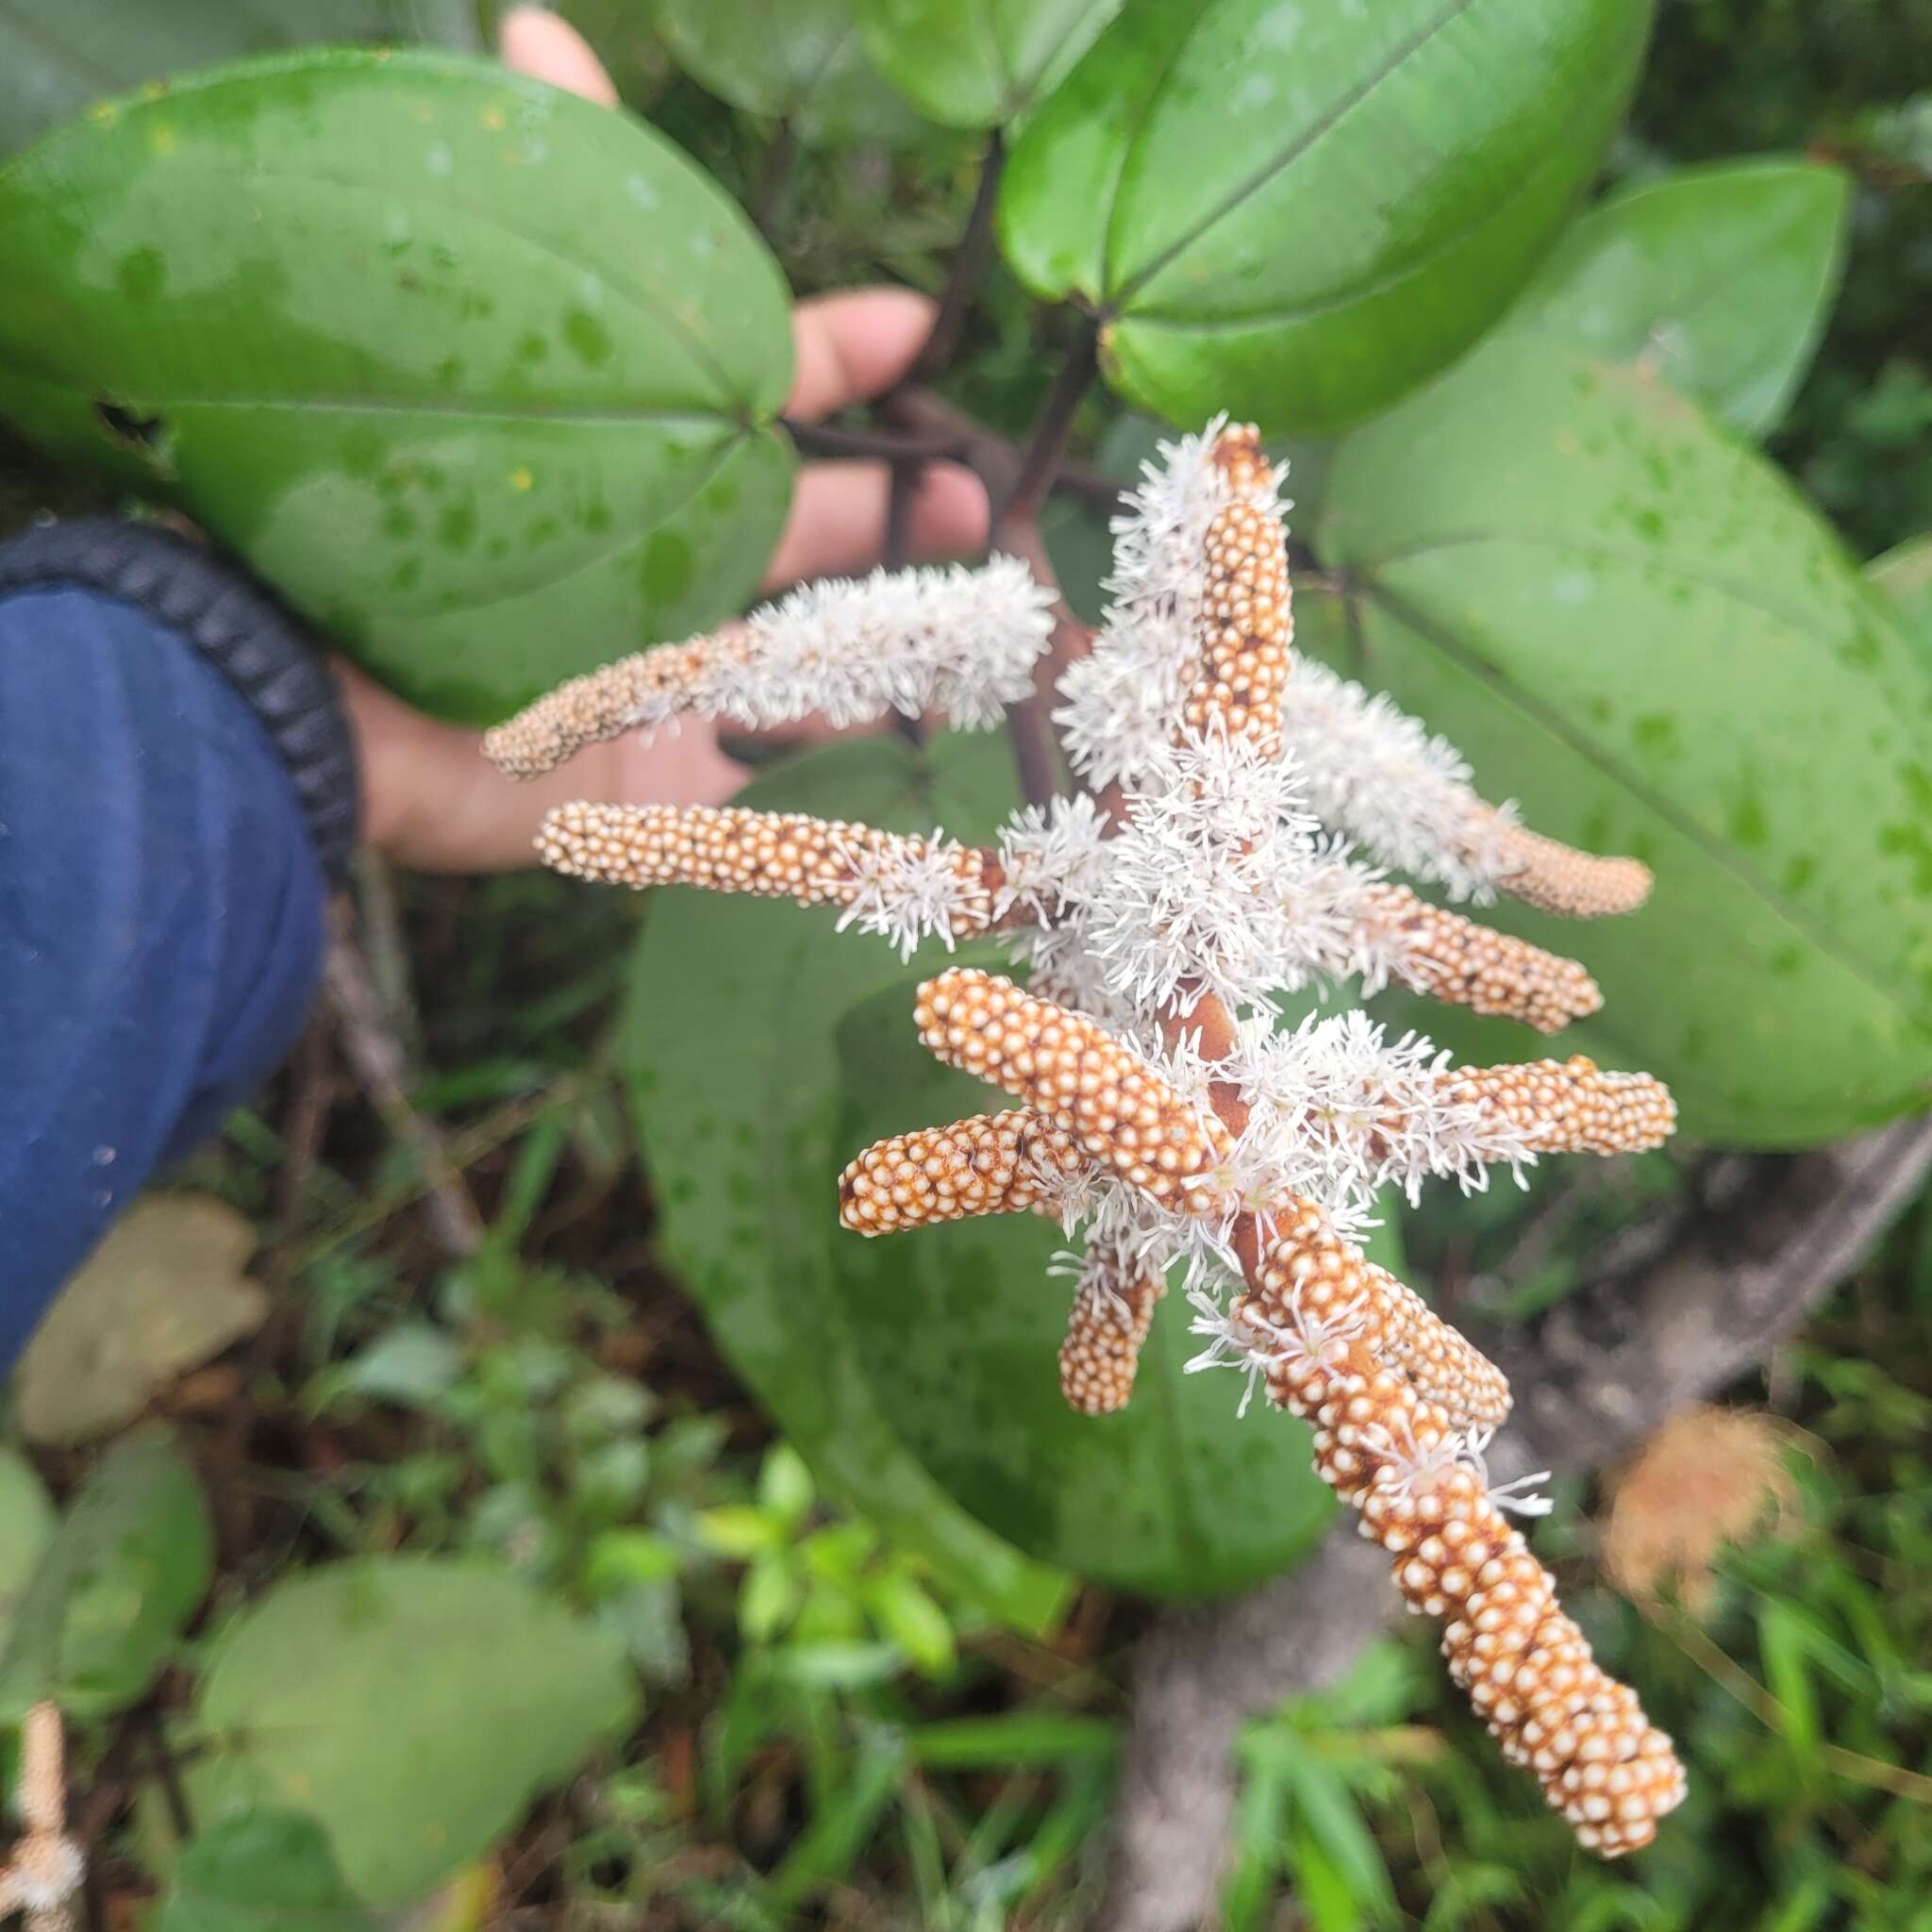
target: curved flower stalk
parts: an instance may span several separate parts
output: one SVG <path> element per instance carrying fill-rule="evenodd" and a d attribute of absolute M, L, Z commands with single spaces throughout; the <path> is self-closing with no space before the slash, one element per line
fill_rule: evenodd
<path fill-rule="evenodd" d="M 1454 751 L 1342 681 L 1291 666 L 1291 611 L 1277 473 L 1252 430 L 1217 425 L 1167 449 L 1119 521 L 1108 619 L 1091 651 L 1061 676 L 1056 722 L 1085 790 L 1017 812 L 991 850 L 782 813 L 577 805 L 550 814 L 539 848 L 558 870 L 618 885 L 674 883 L 792 898 L 898 943 L 992 937 L 1029 980 L 956 966 L 920 987 L 914 1023 L 934 1056 L 1005 1091 L 1017 1107 L 883 1140 L 853 1159 L 840 1181 L 841 1220 L 868 1237 L 995 1212 L 1051 1215 L 1083 1246 L 1055 1268 L 1076 1280 L 1058 1375 L 1068 1403 L 1093 1417 L 1124 1406 L 1163 1291 L 1178 1271 L 1206 1367 L 1226 1362 L 1315 1428 L 1315 1467 L 1396 1559 L 1396 1583 L 1414 1609 L 1444 1619 L 1449 1664 L 1507 1754 L 1532 1770 L 1587 1843 L 1608 1857 L 1645 1841 L 1681 1792 L 1681 1773 L 1629 1692 L 1602 1675 L 1506 1513 L 1537 1507 L 1488 1484 L 1481 1451 L 1510 1411 L 1507 1382 L 1477 1349 L 1353 1245 L 1381 1190 L 1451 1177 L 1467 1190 L 1559 1151 L 1612 1155 L 1658 1145 L 1675 1124 L 1669 1092 L 1648 1075 L 1603 1071 L 1586 1058 L 1466 1069 L 1415 1034 L 1392 1040 L 1357 1010 L 1278 1029 L 1277 996 L 1306 987 L 1397 984 L 1552 1033 L 1602 1003 L 1585 968 L 1427 902 L 1356 857 L 1341 836 L 1468 897 L 1501 887 L 1554 909 L 1601 913 L 1636 902 L 1648 874 L 1542 841 L 1476 797 Z M 986 579 L 982 628 L 955 608 L 943 658 L 926 591 L 888 577 L 755 621 L 756 651 L 711 641 L 628 661 L 514 720 L 496 754 L 514 763 L 685 708 L 741 717 L 925 707 L 946 691 L 966 714 L 1024 684 L 1044 628 L 1033 596 L 998 573 Z"/>
<path fill-rule="evenodd" d="M 965 729 L 989 727 L 1030 690 L 1034 664 L 1048 641 L 1052 599 L 1016 558 L 997 556 L 981 569 L 924 569 L 809 584 L 724 630 L 631 656 L 565 684 L 485 735 L 485 753 L 506 773 L 526 778 L 553 770 L 591 744 L 691 715 L 730 721 L 749 728 L 771 728 L 820 712 L 836 726 L 872 722 L 892 711 L 913 717 L 936 709 Z"/>
<path fill-rule="evenodd" d="M 1404 713 L 1384 694 L 1372 694 L 1318 662 L 1304 660 L 1296 669 L 1294 703 L 1286 715 L 1284 748 L 1303 774 L 1310 808 L 1323 824 L 1359 842 L 1387 865 L 1441 885 L 1452 897 L 1486 903 L 1500 891 L 1558 916 L 1597 917 L 1634 911 L 1648 896 L 1653 875 L 1639 859 L 1582 854 L 1521 825 L 1513 806 L 1491 807 L 1471 788 L 1469 769 L 1452 745 Z"/>
<path fill-rule="evenodd" d="M 24 1932 L 74 1932 L 73 1902 L 81 1887 L 85 1868 L 82 1851 L 65 1831 L 64 1735 L 60 1716 L 53 1703 L 43 1702 L 30 1707 L 22 1723 L 17 1804 L 26 1828 L 0 1865 L 0 1920 L 17 1911 L 24 1914 Z"/>

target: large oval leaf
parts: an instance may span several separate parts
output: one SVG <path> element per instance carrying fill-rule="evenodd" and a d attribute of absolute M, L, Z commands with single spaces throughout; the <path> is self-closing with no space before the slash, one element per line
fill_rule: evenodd
<path fill-rule="evenodd" d="M 166 1663 L 184 1626 L 207 1591 L 214 1563 L 212 1529 L 197 1478 L 164 1436 L 142 1436 L 120 1442 L 92 1472 L 42 1553 L 34 1574 L 18 1598 L 0 1660 L 0 1720 L 12 1718 L 40 1698 L 53 1698 L 69 1716 L 85 1720 L 121 1709 L 136 1701 Z"/>
<path fill-rule="evenodd" d="M 125 0 L 63 0 L 59 8 L 0 4 L 0 154 L 25 145 L 98 99 L 224 59 L 285 45 L 371 40 L 416 40 L 473 50 L 479 45 L 477 11 L 472 0 L 169 0 L 162 6 L 128 6 Z"/>
<path fill-rule="evenodd" d="M 792 0 L 777 10 L 765 0 L 661 0 L 658 20 L 680 65 L 718 96 L 752 112 L 786 122 L 803 142 L 828 143 L 870 138 L 896 144 L 920 138 L 923 126 L 868 61 L 848 0 Z"/>
<path fill-rule="evenodd" d="M 1932 535 L 1908 541 L 1870 563 L 1867 574 L 1895 611 L 1906 630 L 1932 659 Z"/>
<path fill-rule="evenodd" d="M 350 1560 L 287 1579 L 228 1626 L 203 1684 L 195 1719 L 206 1746 L 186 1779 L 192 1812 L 204 1833 L 223 1821 L 266 1808 L 297 1811 L 320 1822 L 349 1886 L 373 1904 L 401 1904 L 422 1897 L 447 1873 L 493 1845 L 541 1789 L 569 1776 L 598 1743 L 625 1730 L 633 1718 L 636 1697 L 617 1642 L 493 1561 L 404 1557 Z"/>
<path fill-rule="evenodd" d="M 1828 530 L 1777 472 L 1656 380 L 1544 340 L 1510 335 L 1342 446 L 1317 548 L 1350 582 L 1360 673 L 1463 747 L 1486 793 L 1520 797 L 1531 823 L 1592 850 L 1635 852 L 1657 872 L 1654 898 L 1638 916 L 1580 926 L 1498 908 L 1497 921 L 1589 960 L 1607 1001 L 1578 1041 L 1614 1064 L 1650 1067 L 1676 1089 L 1688 1134 L 1734 1142 L 1791 1145 L 1827 1137 L 1919 1103 L 1932 1069 L 1932 761 L 1923 749 L 1932 711 L 1932 676 Z M 1509 1028 L 1483 1051 L 1522 1057 L 1526 1039 Z"/>
<path fill-rule="evenodd" d="M 868 49 L 880 70 L 933 122 L 955 127 L 992 127 L 1013 120 L 1050 91 L 1122 6 L 1124 0 L 853 0 Z"/>
<path fill-rule="evenodd" d="M 1172 420 L 1197 420 L 1225 407 L 1278 431 L 1325 429 L 1371 412 L 1443 366 L 1491 324 L 1524 282 L 1603 148 L 1635 71 L 1650 10 L 1641 0 L 1378 0 L 1372 6 L 1308 8 L 1255 0 L 1141 0 L 1123 13 L 1039 113 L 1015 152 L 1001 204 L 1005 248 L 1022 277 L 1046 296 L 1077 296 L 1102 313 L 1107 368 L 1128 396 Z"/>
<path fill-rule="evenodd" d="M 1609 359 L 1641 361 L 1741 435 L 1758 437 L 1777 425 L 1810 359 L 1841 276 L 1849 183 L 1839 169 L 1790 159 L 1686 169 L 1610 196 L 1567 230 L 1508 324 L 1556 333 Z"/>
<path fill-rule="evenodd" d="M 1191 1348 L 1184 1303 L 1162 1308 L 1132 1407 L 1096 1422 L 1070 1413 L 1057 1388 L 1056 1357 L 1070 1291 L 1045 1272 L 1058 1230 L 1026 1217 L 939 1228 L 867 1242 L 838 1225 L 836 1174 L 871 1138 L 997 1107 L 983 1085 L 933 1065 L 918 1048 L 910 1016 L 915 985 L 944 955 L 903 966 L 874 940 L 835 932 L 830 918 L 777 903 L 666 892 L 649 908 L 623 1045 L 673 1257 L 735 1364 L 824 1477 L 893 1537 L 921 1546 L 1021 1622 L 1050 1614 L 1057 1594 L 1013 1550 L 1151 1592 L 1190 1596 L 1232 1588 L 1293 1561 L 1325 1523 L 1330 1503 L 1310 1472 L 1302 1426 L 1274 1416 L 1236 1419 L 1233 1378 L 1181 1374 Z M 924 758 L 895 741 L 832 746 L 760 781 L 746 802 L 984 838 L 1012 804 L 1008 751 L 997 741 L 942 737 Z"/>
<path fill-rule="evenodd" d="M 427 54 L 332 51 L 227 69 L 93 114 L 40 144 L 0 176 L 0 411 L 41 443 L 167 494 L 248 558 L 378 675 L 416 701 L 453 718 L 491 720 L 561 678 L 650 640 L 715 622 L 752 588 L 783 518 L 791 457 L 769 425 L 789 386 L 790 337 L 782 278 L 736 208 L 676 151 L 633 121 L 480 62 Z"/>

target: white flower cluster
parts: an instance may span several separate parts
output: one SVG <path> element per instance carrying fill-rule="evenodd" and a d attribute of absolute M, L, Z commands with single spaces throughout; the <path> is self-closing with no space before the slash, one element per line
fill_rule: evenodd
<path fill-rule="evenodd" d="M 1468 1192 L 1486 1189 L 1490 1167 L 1507 1166 L 1518 1180 L 1536 1158 L 1522 1128 L 1472 1102 L 1448 1099 L 1450 1055 L 1412 1031 L 1393 1040 L 1357 1008 L 1324 1020 L 1311 1016 L 1291 1032 L 1244 1026 L 1239 1051 L 1224 1072 L 1240 1085 L 1250 1105 L 1250 1125 L 1241 1141 L 1277 1152 L 1279 1186 L 1344 1213 L 1368 1214 L 1378 1191 L 1393 1185 L 1414 1205 L 1428 1178 L 1453 1178 Z"/>
<path fill-rule="evenodd" d="M 1517 820 L 1512 807 L 1489 808 L 1471 788 L 1469 768 L 1453 746 L 1399 709 L 1385 694 L 1374 694 L 1306 657 L 1294 668 L 1293 701 L 1283 716 L 1284 749 L 1301 771 L 1309 808 L 1323 823 L 1366 846 L 1386 864 L 1441 884 L 1452 897 L 1488 903 L 1503 869 L 1496 841 Z"/>
<path fill-rule="evenodd" d="M 1162 462 L 1143 464 L 1142 479 L 1113 522 L 1113 569 L 1106 583 L 1109 605 L 1103 646 L 1072 665 L 1059 681 L 1063 706 L 1052 714 L 1069 758 L 1085 781 L 1097 788 L 1133 781 L 1158 757 L 1172 739 L 1188 674 L 1198 655 L 1203 589 L 1202 558 L 1209 527 L 1222 509 L 1243 498 L 1276 518 L 1290 506 L 1278 494 L 1285 469 L 1272 473 L 1263 484 L 1239 489 L 1210 458 L 1227 420 L 1222 415 L 1202 432 L 1161 446 Z"/>
<path fill-rule="evenodd" d="M 893 711 L 912 717 L 935 709 L 963 728 L 989 728 L 1031 690 L 1033 671 L 1052 630 L 1052 598 L 1020 559 L 997 555 L 977 570 L 961 566 L 874 573 L 862 580 L 830 579 L 808 584 L 749 615 L 729 650 L 710 654 L 687 691 L 668 693 L 660 715 L 685 709 L 761 729 L 792 723 L 816 710 L 839 727 L 868 722 Z M 658 722 L 641 714 L 633 723 Z"/>
<path fill-rule="evenodd" d="M 833 827 L 832 848 L 856 883 L 852 898 L 837 921 L 837 931 L 856 926 L 859 931 L 885 938 L 908 960 L 925 939 L 938 938 L 950 953 L 963 934 L 984 930 L 991 897 L 963 861 L 970 858 L 968 849 L 938 829 L 926 840 L 883 841 L 872 846 L 842 835 Z"/>

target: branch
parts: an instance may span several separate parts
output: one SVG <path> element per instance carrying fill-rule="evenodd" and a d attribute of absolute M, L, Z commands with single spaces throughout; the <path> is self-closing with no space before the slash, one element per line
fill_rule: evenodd
<path fill-rule="evenodd" d="M 1624 1451 L 1684 1404 L 1721 1388 L 1761 1360 L 1857 1263 L 1932 1170 L 1932 1119 L 1906 1121 L 1806 1155 L 1752 1158 L 1722 1210 L 1692 1222 L 1633 1285 L 1621 1276 L 1591 1282 L 1526 1338 L 1477 1338 L 1525 1395 L 1516 1423 L 1490 1459 L 1558 1467 L 1593 1467 Z M 1384 1557 L 1351 1535 L 1333 1535 L 1310 1562 L 1223 1606 L 1165 1615 L 1143 1639 L 1134 1672 L 1133 1716 L 1116 1807 L 1108 1884 L 1097 1923 L 1111 1932 L 1190 1932 L 1210 1916 L 1224 1867 L 1236 1786 L 1234 1747 L 1244 1718 L 1335 1680 L 1378 1633 L 1394 1604 Z"/>
<path fill-rule="evenodd" d="M 928 375 L 943 368 L 951 360 L 970 306 L 981 281 L 991 242 L 993 217 L 1006 159 L 1004 131 L 996 125 L 990 134 L 967 223 L 951 261 L 934 324 L 916 364 L 918 375 Z"/>
<path fill-rule="evenodd" d="M 407 1094 L 408 1068 L 406 1054 L 381 1009 L 363 955 L 353 938 L 346 918 L 338 918 L 325 957 L 324 981 L 326 997 L 339 1027 L 344 1054 L 391 1135 L 413 1152 L 427 1188 L 427 1223 L 437 1243 L 448 1257 L 460 1258 L 474 1253 L 483 1239 L 483 1224 L 438 1126 L 411 1105 Z"/>

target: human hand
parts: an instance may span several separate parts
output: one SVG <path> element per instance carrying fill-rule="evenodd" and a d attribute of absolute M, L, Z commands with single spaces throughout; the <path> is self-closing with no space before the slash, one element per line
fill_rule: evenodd
<path fill-rule="evenodd" d="M 361 758 L 366 840 L 399 865 L 433 872 L 489 872 L 532 863 L 535 829 L 550 806 L 579 797 L 681 805 L 720 803 L 733 794 L 749 774 L 722 749 L 711 723 L 687 720 L 675 735 L 624 739 L 588 749 L 562 771 L 525 784 L 507 778 L 483 758 L 478 735 L 419 713 L 353 666 L 339 660 L 335 666 Z M 812 421 L 891 389 L 918 358 L 931 324 L 933 306 L 908 290 L 874 289 L 808 300 L 793 310 L 795 376 L 786 413 Z M 811 576 L 862 573 L 880 558 L 890 491 L 888 467 L 874 461 L 827 461 L 806 466 L 798 476 L 789 520 L 762 581 L 767 592 Z M 564 21 L 537 8 L 520 7 L 504 17 L 499 45 L 507 65 L 606 105 L 615 105 L 616 90 L 588 46 Z M 911 508 L 908 549 L 915 560 L 974 552 L 986 541 L 990 510 L 982 484 L 964 466 L 936 462 L 924 468 Z"/>

